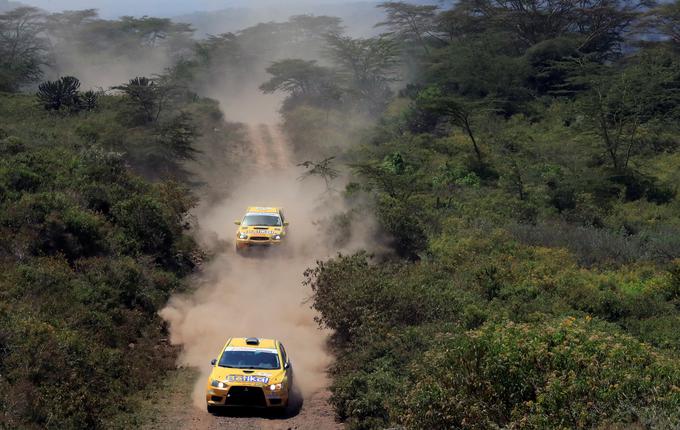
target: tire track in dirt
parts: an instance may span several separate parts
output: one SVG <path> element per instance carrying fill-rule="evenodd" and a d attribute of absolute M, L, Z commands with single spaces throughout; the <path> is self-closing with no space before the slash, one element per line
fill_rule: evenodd
<path fill-rule="evenodd" d="M 247 125 L 249 145 L 252 156 L 251 162 L 258 168 L 268 168 L 272 167 L 272 161 L 268 154 L 267 146 L 262 134 L 262 130 L 260 125 Z"/>
<path fill-rule="evenodd" d="M 284 168 L 292 167 L 293 165 L 292 152 L 288 141 L 279 125 L 274 125 L 272 126 L 267 126 L 267 130 L 271 137 L 273 149 L 277 154 L 280 166 Z"/>

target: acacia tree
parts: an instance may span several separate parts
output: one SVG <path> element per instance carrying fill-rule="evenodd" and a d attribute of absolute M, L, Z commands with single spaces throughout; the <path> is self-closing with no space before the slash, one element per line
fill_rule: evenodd
<path fill-rule="evenodd" d="M 296 39 L 303 41 L 315 40 L 323 43 L 323 37 L 327 34 L 339 34 L 342 32 L 341 19 L 336 17 L 326 16 L 300 15 L 296 15 L 289 18 L 289 25 L 294 29 Z"/>
<path fill-rule="evenodd" d="M 128 103 L 133 110 L 134 121 L 143 124 L 154 123 L 158 121 L 162 113 L 178 92 L 179 88 L 166 76 L 157 76 L 152 79 L 145 77 L 138 77 L 131 79 L 128 83 L 118 86 L 112 88 L 121 91 L 125 94 Z"/>
<path fill-rule="evenodd" d="M 619 174 L 628 169 L 631 158 L 641 149 L 642 145 L 659 132 L 659 124 L 676 122 L 680 116 L 678 108 L 680 104 L 680 76 L 677 71 L 680 67 L 677 57 L 659 50 L 648 52 L 642 52 L 632 59 L 632 64 L 620 71 L 614 70 L 612 66 L 602 66 L 593 71 L 593 66 L 583 65 L 584 73 L 580 81 L 586 81 L 590 88 L 581 100 L 580 106 L 585 113 L 586 122 L 598 136 L 613 168 Z"/>
<path fill-rule="evenodd" d="M 403 42 L 412 43 L 416 43 L 422 47 L 427 55 L 430 52 L 427 39 L 435 39 L 442 42 L 441 38 L 437 33 L 437 12 L 440 7 L 433 5 L 415 5 L 400 1 L 398 2 L 391 1 L 380 3 L 377 7 L 385 10 L 387 17 L 385 21 L 376 24 L 376 27 L 386 27 L 390 30 L 390 35 Z"/>
<path fill-rule="evenodd" d="M 468 137 L 473 148 L 477 160 L 480 165 L 483 163 L 483 156 L 472 127 L 472 117 L 476 110 L 481 108 L 480 102 L 473 103 L 469 102 L 458 96 L 446 94 L 438 87 L 430 87 L 420 92 L 415 103 L 416 108 L 421 114 L 428 115 L 433 115 L 437 118 L 443 117 L 450 121 L 454 125 L 461 128 Z"/>
<path fill-rule="evenodd" d="M 453 9 L 458 14 L 449 14 L 452 18 L 468 20 L 481 28 L 505 34 L 514 41 L 520 53 L 531 46 L 543 41 L 559 37 L 572 36 L 579 39 L 579 50 L 586 52 L 598 52 L 605 56 L 617 50 L 623 38 L 623 34 L 629 29 L 641 11 L 653 4 L 652 0 L 460 0 Z"/>
<path fill-rule="evenodd" d="M 330 34 L 326 36 L 327 44 L 326 55 L 337 65 L 339 78 L 345 83 L 347 93 L 355 95 L 357 99 L 367 102 L 371 112 L 380 112 L 391 94 L 390 83 L 397 81 L 398 52 L 396 44 L 387 38 L 381 37 L 364 39 L 334 34 Z"/>
<path fill-rule="evenodd" d="M 293 96 L 309 96 L 318 93 L 322 84 L 331 73 L 327 68 L 317 65 L 315 61 L 308 61 L 300 59 L 286 59 L 272 63 L 266 70 L 273 77 L 259 88 L 265 93 L 272 93 L 278 91 L 283 91 L 288 93 Z"/>
<path fill-rule="evenodd" d="M 42 75 L 42 67 L 48 64 L 48 45 L 43 33 L 45 28 L 44 14 L 34 7 L 21 7 L 0 15 L 0 91 L 16 91 L 25 85 L 38 81 Z"/>
<path fill-rule="evenodd" d="M 309 160 L 302 163 L 298 164 L 299 167 L 303 167 L 307 170 L 301 175 L 299 179 L 302 180 L 315 176 L 321 177 L 325 183 L 327 192 L 333 191 L 332 182 L 334 180 L 339 176 L 339 172 L 333 165 L 334 156 L 331 156 L 319 161 L 313 161 Z"/>
<path fill-rule="evenodd" d="M 324 108 L 328 117 L 331 108 L 338 105 L 342 98 L 342 91 L 335 82 L 335 74 L 328 68 L 317 65 L 315 61 L 309 61 L 298 59 L 285 59 L 274 63 L 266 70 L 273 77 L 260 86 L 260 90 L 267 94 L 279 91 L 285 92 L 289 95 L 284 104 L 286 110 L 299 101 L 304 101 Z"/>
<path fill-rule="evenodd" d="M 120 27 L 123 32 L 134 35 L 138 38 L 140 44 L 150 47 L 156 47 L 158 43 L 171 37 L 190 37 L 193 32 L 192 28 L 189 24 L 179 23 L 174 23 L 171 19 L 150 17 L 146 16 L 139 18 L 129 16 L 125 16 L 120 19 Z"/>

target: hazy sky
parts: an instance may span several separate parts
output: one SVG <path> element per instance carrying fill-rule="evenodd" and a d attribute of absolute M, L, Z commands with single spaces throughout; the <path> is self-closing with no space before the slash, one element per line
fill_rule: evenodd
<path fill-rule="evenodd" d="M 84 0 L 18 0 L 24 3 L 50 11 L 72 10 L 93 8 L 99 10 L 102 17 L 113 18 L 125 15 L 132 15 L 136 16 L 147 15 L 170 17 L 197 11 L 206 11 L 223 9 L 231 7 L 239 7 L 258 8 L 273 4 L 279 6 L 290 3 L 317 5 L 321 3 L 352 3 L 358 0 L 219 0 Z"/>

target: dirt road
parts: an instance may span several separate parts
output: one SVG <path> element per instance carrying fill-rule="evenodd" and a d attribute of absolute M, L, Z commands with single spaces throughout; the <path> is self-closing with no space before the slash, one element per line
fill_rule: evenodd
<path fill-rule="evenodd" d="M 334 414 L 328 400 L 326 369 L 332 359 L 324 347 L 328 334 L 318 329 L 314 320 L 314 313 L 305 302 L 309 293 L 301 285 L 303 271 L 317 260 L 335 251 L 323 248 L 314 222 L 319 213 L 319 198 L 323 191 L 312 184 L 301 184 L 290 147 L 278 126 L 259 124 L 248 126 L 247 174 L 237 180 L 238 186 L 233 195 L 217 204 L 202 209 L 197 213 L 203 241 L 209 238 L 216 248 L 215 257 L 196 279 L 194 293 L 174 298 L 161 314 L 169 323 L 172 343 L 182 346 L 181 364 L 198 369 L 200 373 L 192 394 L 178 392 L 166 400 L 170 403 L 167 415 L 158 421 L 164 429 L 170 428 L 206 430 L 211 429 L 302 429 L 317 430 L 343 428 L 334 419 Z M 207 364 L 218 352 L 224 341 L 231 336 L 273 337 L 283 341 L 292 361 L 299 393 L 298 398 L 285 414 L 273 414 L 266 411 L 229 411 L 216 415 L 208 414 L 205 409 L 204 386 L 210 368 Z M 240 216 L 248 205 L 284 206 L 291 224 L 292 238 L 282 248 L 244 258 L 233 251 L 232 237 L 235 230 L 232 220 Z"/>
<path fill-rule="evenodd" d="M 219 416 L 213 416 L 202 413 L 195 413 L 190 418 L 190 422 L 185 423 L 187 429 L 206 430 L 231 429 L 258 430 L 285 430 L 289 429 L 308 430 L 342 429 L 342 426 L 334 421 L 333 413 L 328 404 L 328 395 L 327 391 L 321 391 L 307 399 L 299 410 L 295 409 L 287 415 L 282 417 L 277 415 L 254 411 L 245 411 L 224 413 Z"/>

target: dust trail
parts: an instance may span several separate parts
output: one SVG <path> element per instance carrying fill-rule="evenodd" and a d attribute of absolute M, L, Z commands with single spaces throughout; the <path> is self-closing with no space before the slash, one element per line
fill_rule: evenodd
<path fill-rule="evenodd" d="M 314 313 L 305 302 L 310 292 L 301 285 L 302 273 L 319 259 L 332 255 L 338 251 L 328 246 L 325 236 L 317 227 L 317 220 L 329 216 L 335 206 L 322 181 L 301 181 L 280 131 L 269 133 L 271 139 L 264 139 L 262 131 L 273 130 L 271 126 L 258 127 L 250 126 L 249 131 L 254 151 L 253 169 L 244 168 L 245 175 L 234 182 L 235 186 L 230 197 L 210 207 L 200 209 L 196 214 L 200 226 L 197 236 L 204 246 L 212 246 L 216 256 L 202 271 L 195 281 L 195 288 L 192 294 L 174 297 L 160 315 L 169 323 L 172 343 L 183 346 L 179 364 L 200 368 L 202 373 L 195 387 L 194 404 L 205 409 L 205 383 L 209 369 L 209 361 L 218 354 L 227 338 L 244 336 L 277 338 L 284 343 L 293 363 L 298 387 L 307 398 L 327 385 L 326 370 L 332 359 L 324 347 L 329 333 L 319 329 L 314 321 Z M 250 257 L 239 256 L 233 250 L 236 227 L 232 221 L 241 217 L 246 207 L 253 206 L 282 206 L 291 225 L 287 242 L 278 249 L 264 249 Z M 278 165 L 278 169 L 264 168 Z"/>
<path fill-rule="evenodd" d="M 264 140 L 262 136 L 260 125 L 250 125 L 248 128 L 248 136 L 250 145 L 249 147 L 252 153 L 252 157 L 251 161 L 258 167 L 263 168 L 270 167 L 271 160 L 268 155 L 268 151 Z"/>
<path fill-rule="evenodd" d="M 276 125 L 275 126 L 267 127 L 273 142 L 273 150 L 277 153 L 280 166 L 292 166 L 292 158 L 289 147 L 287 143 L 287 139 L 284 135 L 282 130 L 280 126 Z"/>

